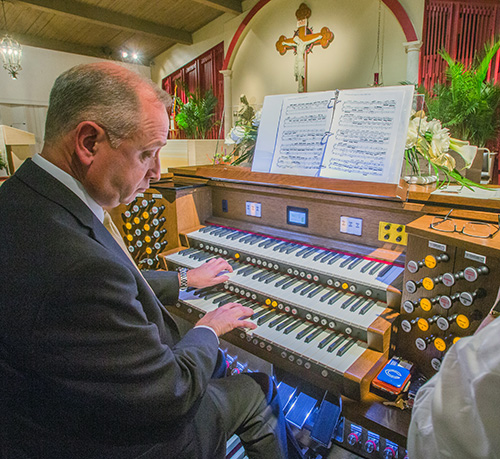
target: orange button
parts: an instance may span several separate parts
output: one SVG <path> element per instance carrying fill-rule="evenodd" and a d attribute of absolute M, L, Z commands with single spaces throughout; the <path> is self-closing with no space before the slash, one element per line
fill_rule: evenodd
<path fill-rule="evenodd" d="M 239 253 L 235 253 L 234 258 L 235 256 L 235 260 L 236 259 L 240 258 L 240 254 Z"/>
<path fill-rule="evenodd" d="M 133 221 L 134 221 L 135 224 L 139 224 L 140 223 L 140 219 L 137 217 L 135 217 Z"/>
<path fill-rule="evenodd" d="M 462 315 L 464 314 L 459 314 L 456 319 L 456 322 L 459 327 L 463 329 L 467 329 L 470 325 L 470 322 L 466 315 Z"/>
<path fill-rule="evenodd" d="M 133 236 L 129 234 L 130 235 L 126 235 L 126 239 L 131 242 L 133 241 Z"/>
<path fill-rule="evenodd" d="M 142 214 L 144 219 L 148 219 L 149 217 L 149 213 L 147 212 L 143 212 L 143 214 Z"/>
<path fill-rule="evenodd" d="M 433 289 L 435 285 L 433 279 L 429 278 L 431 277 L 426 277 L 422 280 L 422 284 L 425 289 L 429 291 Z"/>
<path fill-rule="evenodd" d="M 143 228 L 144 228 L 145 231 L 149 231 L 151 229 L 149 224 L 146 223 Z"/>
<path fill-rule="evenodd" d="M 343 289 L 348 289 L 348 287 L 349 287 L 347 283 L 343 283 L 342 286 Z"/>
<path fill-rule="evenodd" d="M 436 258 L 432 255 L 427 255 L 424 260 L 425 266 L 431 269 L 435 268 L 437 264 L 437 262 Z"/>
<path fill-rule="evenodd" d="M 265 304 L 268 305 L 272 304 L 271 303 L 271 301 L 269 298 L 265 300 Z"/>
<path fill-rule="evenodd" d="M 278 301 L 272 301 L 271 305 L 274 307 L 276 307 L 278 303 L 276 302 Z"/>
<path fill-rule="evenodd" d="M 132 227 L 131 223 L 127 222 L 125 226 L 129 231 L 130 229 L 131 231 Z"/>
<path fill-rule="evenodd" d="M 446 345 L 445 341 L 441 338 L 436 338 L 434 341 L 434 345 L 437 350 L 443 352 L 446 350 Z"/>
<path fill-rule="evenodd" d="M 431 310 L 432 309 L 432 305 L 430 300 L 427 298 L 422 298 L 420 301 L 420 305 L 422 309 L 423 310 L 427 312 Z"/>
<path fill-rule="evenodd" d="M 149 254 L 153 253 L 152 252 L 152 249 L 149 247 L 146 248 L 146 253 Z"/>
<path fill-rule="evenodd" d="M 151 238 L 150 236 L 146 236 L 144 240 L 145 240 L 145 242 L 149 243 L 151 242 Z"/>
<path fill-rule="evenodd" d="M 425 331 L 427 331 L 429 328 L 429 324 L 426 319 L 422 318 L 420 318 L 417 323 L 420 330 Z"/>

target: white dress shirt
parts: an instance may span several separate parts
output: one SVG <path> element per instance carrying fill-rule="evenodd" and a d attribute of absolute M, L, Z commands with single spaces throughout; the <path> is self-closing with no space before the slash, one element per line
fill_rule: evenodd
<path fill-rule="evenodd" d="M 439 372 L 426 383 L 418 392 L 414 405 L 408 439 L 408 455 L 410 459 L 448 458 L 461 459 L 484 458 L 500 458 L 500 320 L 496 319 L 474 336 L 463 338 L 452 346 L 444 358 Z"/>

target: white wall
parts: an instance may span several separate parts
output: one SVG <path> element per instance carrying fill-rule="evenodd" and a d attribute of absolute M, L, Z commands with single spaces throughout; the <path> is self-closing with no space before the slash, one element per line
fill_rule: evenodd
<path fill-rule="evenodd" d="M 376 61 L 379 0 L 308 0 L 307 4 L 312 11 L 308 25 L 318 32 L 325 25 L 334 33 L 334 40 L 326 50 L 317 45 L 308 57 L 308 91 L 365 87 L 373 82 L 373 73 L 379 70 Z M 237 51 L 232 68 L 232 99 L 236 105 L 240 94 L 246 94 L 251 103 L 261 104 L 265 95 L 297 92 L 293 71 L 294 54 L 289 50 L 283 57 L 275 50 L 275 44 L 281 34 L 291 37 L 296 27 L 295 12 L 302 1 L 272 0 L 261 9 L 249 24 L 248 32 Z M 175 46 L 156 58 L 152 78 L 160 84 L 163 78 L 224 39 L 226 51 L 237 28 L 255 2 L 244 2 L 245 13 L 236 17 L 226 14 L 194 35 L 195 44 L 191 46 Z M 390 10 L 382 3 L 382 25 L 380 51 L 383 55 L 383 70 L 380 81 L 385 85 L 393 85 L 405 80 L 407 59 L 403 44 L 407 41 L 400 25 Z M 400 0 L 415 28 L 417 35 L 421 37 L 424 7 L 424 0 Z"/>

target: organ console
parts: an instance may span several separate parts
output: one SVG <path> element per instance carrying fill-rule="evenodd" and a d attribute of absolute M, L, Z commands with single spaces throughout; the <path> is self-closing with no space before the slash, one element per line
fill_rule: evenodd
<path fill-rule="evenodd" d="M 140 199 L 127 209 L 118 209 L 114 218 L 133 224 L 152 239 L 146 243 L 142 233 L 139 238 L 125 226 L 124 236 L 132 235 L 131 248 L 142 242 L 141 255 L 149 247 L 156 255 L 155 243 L 167 242 L 160 250 L 161 268 L 196 267 L 213 257 L 222 257 L 230 261 L 233 271 L 224 285 L 205 289 L 187 289 L 171 311 L 192 323 L 208 311 L 230 301 L 243 303 L 256 311 L 251 319 L 258 326 L 255 331 L 235 330 L 223 338 L 233 346 L 272 364 L 277 375 L 295 378 L 297 386 L 313 392 L 318 402 L 311 419 L 316 419 L 323 393 L 343 394 L 342 423 L 332 441 L 366 458 L 404 458 L 410 412 L 383 405 L 383 400 L 370 390 L 370 382 L 392 355 L 411 361 L 418 374 L 430 377 L 435 373 L 448 349 L 458 340 L 473 333 L 493 304 L 500 282 L 500 236 L 474 238 L 464 233 L 439 231 L 430 227 L 436 216 L 446 216 L 452 207 L 457 222 L 480 221 L 498 225 L 498 208 L 494 201 L 432 194 L 428 188 L 350 183 L 328 179 L 253 173 L 244 168 L 219 166 L 175 169 L 172 187 L 153 186 L 154 205 L 149 207 L 149 220 L 139 225 L 132 223 L 142 214 L 132 206 L 141 206 Z M 160 232 L 164 239 L 157 240 L 152 230 Z M 163 206 L 163 213 L 154 213 L 153 208 Z"/>

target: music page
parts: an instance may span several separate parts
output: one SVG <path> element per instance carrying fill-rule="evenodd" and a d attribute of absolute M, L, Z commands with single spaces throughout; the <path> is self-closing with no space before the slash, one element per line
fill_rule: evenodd
<path fill-rule="evenodd" d="M 331 123 L 333 109 L 334 91 L 328 91 L 284 98 L 282 104 L 275 145 L 270 172 L 281 174 L 289 174 L 305 176 L 318 176 L 325 149 L 325 134 L 328 130 Z"/>
<path fill-rule="evenodd" d="M 340 91 L 332 120 L 326 147 L 321 166 L 320 176 L 338 179 L 388 183 L 398 183 L 400 177 L 414 87 L 410 85 L 398 87 L 372 88 Z"/>

